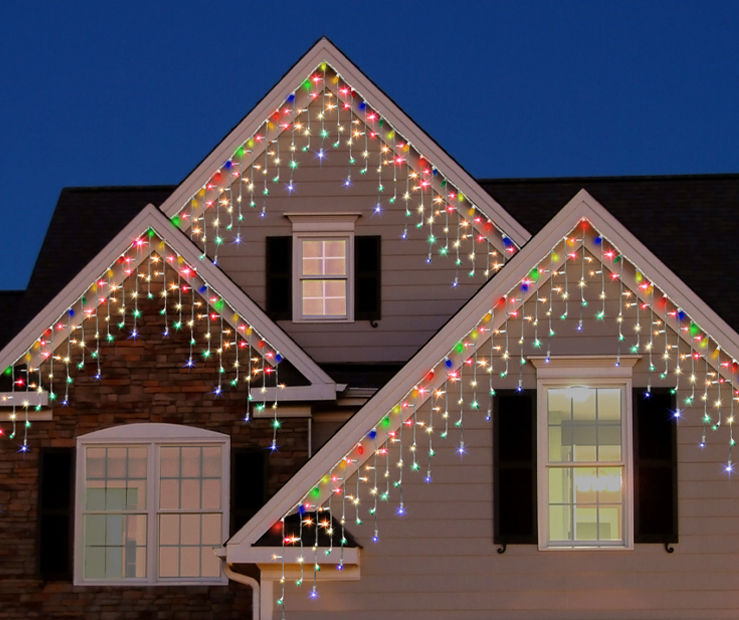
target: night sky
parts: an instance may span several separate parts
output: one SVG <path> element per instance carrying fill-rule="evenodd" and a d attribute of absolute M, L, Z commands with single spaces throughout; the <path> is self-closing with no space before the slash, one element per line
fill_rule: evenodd
<path fill-rule="evenodd" d="M 3 266 L 0 289 L 25 288 L 61 187 L 179 183 L 321 35 L 327 36 L 472 174 L 479 177 L 528 177 L 739 172 L 739 2 L 447 2 L 244 2 L 233 3 L 108 1 L 31 3 L 7 0 L 0 3 L 3 132 L 0 181 L 7 192 L 3 211 Z"/>

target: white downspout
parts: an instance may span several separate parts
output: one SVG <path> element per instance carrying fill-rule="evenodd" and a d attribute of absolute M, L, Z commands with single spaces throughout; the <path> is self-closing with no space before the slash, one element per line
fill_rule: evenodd
<path fill-rule="evenodd" d="M 229 579 L 247 586 L 251 588 L 252 592 L 252 620 L 261 620 L 260 607 L 261 600 L 260 593 L 260 585 L 258 581 L 252 577 L 235 571 L 231 568 L 231 564 L 227 562 L 225 557 L 222 557 L 224 572 Z"/>

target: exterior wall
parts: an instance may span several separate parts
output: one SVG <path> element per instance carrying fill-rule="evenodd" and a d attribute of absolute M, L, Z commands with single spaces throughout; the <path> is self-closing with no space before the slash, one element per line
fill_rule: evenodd
<path fill-rule="evenodd" d="M 232 449 L 245 448 L 266 449 L 272 441 L 271 420 L 259 419 L 244 425 L 245 384 L 224 391 L 223 397 L 215 398 L 212 393 L 217 374 L 215 356 L 206 364 L 199 355 L 197 367 L 188 371 L 183 365 L 188 356 L 189 328 L 162 339 L 161 302 L 142 295 L 139 305 L 143 315 L 138 322 L 140 337 L 134 340 L 121 331 L 111 345 L 101 343 L 102 381 L 94 380 L 95 364 L 88 355 L 85 370 L 77 371 L 78 352 L 73 354 L 70 406 L 54 406 L 53 420 L 35 422 L 29 431 L 30 453 L 17 454 L 17 440 L 0 443 L 0 533 L 4 542 L 0 550 L 0 618 L 213 618 L 241 618 L 251 616 L 251 590 L 233 582 L 226 586 L 148 587 L 75 587 L 69 582 L 43 582 L 38 574 L 37 555 L 38 528 L 39 454 L 46 447 L 74 447 L 77 435 L 116 425 L 138 422 L 157 422 L 190 425 L 230 434 Z M 279 434 L 280 450 L 268 459 L 268 494 L 274 493 L 307 458 L 308 421 L 299 419 L 284 419 Z M 89 318 L 84 325 L 88 335 L 95 332 Z M 55 369 L 58 378 L 63 375 L 61 363 Z M 202 325 L 195 336 L 202 342 Z M 3 430 L 9 434 L 9 424 L 3 423 Z"/>
<path fill-rule="evenodd" d="M 424 483 L 427 458 L 426 433 L 418 432 L 418 472 L 410 471 L 410 430 L 404 432 L 403 496 L 406 515 L 397 517 L 398 493 L 391 483 L 390 503 L 381 503 L 378 512 L 379 543 L 371 542 L 374 525 L 368 510 L 373 503 L 366 482 L 360 495 L 361 526 L 354 524 L 354 506 L 347 507 L 347 527 L 361 545 L 361 581 L 319 582 L 318 600 L 309 599 L 311 578 L 299 589 L 290 581 L 285 601 L 289 619 L 440 619 L 446 618 L 518 620 L 549 619 L 712 619 L 737 617 L 739 570 L 735 557 L 739 551 L 739 521 L 736 517 L 739 489 L 727 476 L 723 467 L 729 457 L 729 388 L 709 380 L 709 412 L 716 421 L 715 400 L 721 390 L 724 425 L 714 432 L 709 426 L 707 447 L 698 447 L 702 435 L 704 360 L 696 364 L 696 405 L 683 411 L 678 427 L 678 512 L 680 541 L 669 555 L 661 544 L 636 544 L 634 550 L 538 550 L 536 545 L 511 545 L 500 555 L 493 543 L 493 479 L 492 424 L 484 420 L 488 402 L 486 374 L 478 375 L 479 411 L 465 411 L 464 438 L 468 453 L 461 459 L 455 452 L 460 434 L 456 428 L 458 383 L 451 388 L 449 438 L 442 441 L 438 432 L 444 424 L 435 413 L 432 484 Z M 592 320 L 594 302 L 590 302 L 582 332 L 576 331 L 578 304 L 570 302 L 570 318 L 553 323 L 558 335 L 552 339 L 552 355 L 585 354 L 616 355 L 618 288 L 609 283 L 606 321 Z M 517 386 L 520 321 L 509 322 L 512 358 L 510 375 L 502 380 L 497 357 L 495 387 L 508 390 Z M 664 360 L 655 353 L 656 372 L 651 373 L 653 387 L 674 387 L 674 372 L 660 380 Z M 625 311 L 623 353 L 634 341 L 634 307 Z M 646 386 L 648 378 L 647 355 L 634 367 L 633 386 Z M 688 381 L 690 360 L 682 360 L 683 379 L 677 396 L 680 404 L 690 392 Z M 524 389 L 536 389 L 535 369 L 526 363 L 522 374 Z M 533 325 L 528 321 L 524 329 L 526 355 L 543 353 L 532 348 Z M 398 479 L 399 446 L 391 444 L 391 481 Z M 464 370 L 466 404 L 472 400 L 469 369 Z M 418 420 L 429 420 L 429 402 L 417 412 Z M 597 291 L 590 285 L 587 293 L 592 301 L 600 290 L 599 281 Z M 554 303 L 557 318 L 563 313 L 563 301 Z M 346 483 L 347 494 L 355 489 L 354 477 Z M 689 354 L 689 345 L 682 341 L 679 352 Z M 671 349 L 670 368 L 674 369 L 676 349 Z M 667 330 L 671 344 L 676 342 L 676 332 Z M 533 316 L 533 307 L 527 302 L 525 316 Z M 502 333 L 495 336 L 495 345 L 505 342 Z M 384 456 L 379 477 L 383 491 Z M 538 295 L 547 299 L 546 286 Z"/>
<path fill-rule="evenodd" d="M 257 155 L 254 176 L 254 208 L 247 206 L 251 200 L 248 184 L 238 180 L 232 185 L 230 194 L 236 220 L 236 206 L 240 194 L 244 221 L 240 230 L 242 244 L 223 243 L 218 250 L 218 265 L 261 306 L 265 303 L 265 251 L 265 236 L 292 235 L 291 224 L 284 213 L 313 213 L 356 212 L 362 214 L 356 222 L 355 235 L 382 235 L 382 317 L 377 328 L 372 328 L 368 321 L 309 323 L 282 321 L 278 323 L 318 362 L 404 362 L 487 280 L 484 273 L 489 257 L 486 243 L 463 239 L 460 249 L 459 286 L 453 287 L 456 254 L 452 246 L 457 234 L 457 213 L 449 215 L 449 254 L 445 257 L 438 254 L 445 241 L 445 215 L 436 214 L 433 229 L 436 239 L 430 264 L 426 262 L 429 247 L 427 219 L 431 211 L 432 191 L 424 191 L 425 217 L 423 226 L 418 229 L 420 192 L 411 190 L 407 204 L 412 216 L 405 216 L 406 167 L 392 165 L 389 155 L 384 153 L 381 180 L 383 192 L 378 192 L 379 139 L 368 140 L 368 171 L 362 175 L 364 137 L 355 138 L 352 153 L 357 163 L 348 166 L 349 152 L 345 144 L 333 149 L 330 138 L 322 144 L 327 156 L 320 163 L 316 154 L 321 146 L 319 114 L 321 103 L 319 98 L 308 107 L 312 130 L 311 150 L 302 152 L 306 137 L 296 135 L 295 159 L 299 164 L 293 174 L 295 190 L 291 193 L 287 191 L 291 137 L 287 131 L 278 139 L 281 161 L 280 182 L 271 181 L 276 172 L 273 155 L 269 159 L 269 196 L 264 198 L 264 155 Z M 221 231 L 226 241 L 235 234 L 237 223 L 229 233 L 222 232 L 228 218 L 223 207 L 220 212 Z M 471 263 L 469 258 L 472 243 L 477 247 L 475 276 L 470 277 Z M 335 135 L 336 111 L 327 113 L 325 123 Z M 213 227 L 208 224 L 208 255 L 214 256 Z M 249 179 L 251 158 L 246 154 L 244 178 Z M 214 208 L 205 211 L 209 222 L 215 217 Z M 349 172 L 353 179 L 350 187 L 343 186 Z M 382 214 L 373 213 L 378 201 L 382 204 Z M 277 155 L 277 143 L 272 143 L 270 151 Z M 407 225 L 408 239 L 400 238 Z M 398 197 L 392 205 L 389 201 L 395 192 Z M 398 182 L 392 181 L 395 166 Z M 264 217 L 258 215 L 264 205 Z"/>

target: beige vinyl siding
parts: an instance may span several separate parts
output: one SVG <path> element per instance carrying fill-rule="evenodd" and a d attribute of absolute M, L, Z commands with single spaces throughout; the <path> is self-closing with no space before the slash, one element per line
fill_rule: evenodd
<path fill-rule="evenodd" d="M 364 136 L 356 137 L 352 152 L 356 162 L 351 168 L 352 186 L 343 187 L 349 170 L 346 143 L 335 150 L 328 138 L 324 143 L 326 157 L 321 165 L 315 155 L 320 145 L 320 98 L 310 105 L 312 124 L 311 151 L 302 152 L 306 137 L 296 135 L 295 159 L 299 164 L 293 175 L 295 192 L 287 193 L 291 136 L 285 132 L 280 138 L 280 182 L 272 183 L 276 170 L 271 156 L 268 174 L 269 197 L 262 196 L 264 174 L 255 169 L 254 208 L 248 206 L 250 197 L 246 182 L 238 180 L 232 184 L 233 229 L 228 233 L 224 230 L 231 220 L 224 206 L 220 208 L 220 228 L 226 242 L 234 236 L 238 227 L 238 192 L 241 184 L 241 208 L 244 218 L 241 228 L 242 244 L 223 243 L 218 250 L 218 265 L 263 308 L 265 299 L 265 236 L 292 235 L 291 224 L 284 213 L 324 213 L 355 212 L 361 214 L 356 223 L 354 235 L 378 235 L 382 237 L 382 317 L 377 328 L 372 328 L 366 320 L 349 323 L 326 322 L 296 323 L 281 320 L 280 324 L 317 362 L 405 362 L 486 281 L 487 243 L 475 242 L 477 250 L 475 276 L 469 277 L 471 240 L 463 241 L 460 248 L 461 266 L 455 270 L 456 254 L 452 246 L 457 234 L 457 214 L 449 215 L 449 255 L 440 257 L 438 251 L 444 244 L 444 215 L 436 216 L 432 231 L 436 237 L 431 264 L 427 264 L 429 230 L 426 219 L 422 227 L 417 229 L 420 193 L 412 191 L 408 202 L 411 216 L 405 216 L 406 166 L 397 166 L 397 183 L 393 184 L 393 165 L 382 165 L 383 192 L 378 193 L 379 140 L 369 140 L 369 165 L 365 175 L 359 173 L 363 166 Z M 210 257 L 214 254 L 214 236 L 212 224 L 216 209 L 212 206 L 207 211 L 209 221 L 207 247 Z M 426 191 L 424 197 L 426 218 L 430 215 L 432 192 Z M 336 116 L 334 112 L 328 114 L 325 123 L 335 133 Z M 250 155 L 246 153 L 244 178 L 249 179 Z M 373 213 L 379 197 L 384 208 L 381 214 Z M 256 164 L 263 165 L 264 155 L 257 155 Z M 458 272 L 459 287 L 450 286 Z M 400 238 L 407 223 L 408 239 Z M 265 217 L 258 216 L 264 203 L 266 207 Z M 395 204 L 388 204 L 397 188 Z M 342 109 L 342 120 L 349 114 Z"/>
<path fill-rule="evenodd" d="M 379 543 L 372 543 L 373 521 L 368 512 L 372 502 L 366 488 L 361 495 L 362 526 L 355 525 L 353 507 L 347 507 L 347 528 L 361 543 L 361 581 L 319 582 L 319 600 L 308 600 L 309 585 L 298 589 L 291 581 L 287 588 L 288 619 L 420 620 L 456 618 L 468 620 L 598 619 L 655 620 L 736 618 L 739 612 L 739 515 L 739 486 L 722 471 L 729 455 L 729 389 L 723 386 L 723 424 L 717 431 L 707 430 L 707 447 L 699 448 L 702 433 L 704 361 L 696 362 L 696 404 L 683 411 L 678 427 L 678 508 L 680 541 L 671 555 L 659 544 L 636 544 L 634 550 L 538 550 L 536 545 L 511 545 L 500 555 L 493 543 L 493 478 L 492 423 L 484 420 L 487 409 L 487 374 L 478 373 L 479 411 L 464 410 L 464 438 L 468 452 L 462 460 L 455 452 L 460 432 L 456 429 L 458 384 L 450 390 L 450 428 L 447 440 L 440 439 L 441 419 L 436 414 L 431 485 L 424 483 L 427 455 L 426 434 L 417 433 L 419 472 L 410 471 L 409 432 L 405 431 L 403 490 L 406 516 L 395 516 L 398 493 L 391 485 L 391 500 L 378 508 Z M 609 282 L 605 322 L 591 318 L 599 309 L 600 283 L 586 288 L 589 302 L 581 335 L 576 330 L 580 301 L 571 300 L 568 320 L 553 319 L 556 335 L 552 342 L 552 355 L 581 354 L 616 355 L 617 345 L 618 286 Z M 496 358 L 495 387 L 513 389 L 518 381 L 520 321 L 509 321 L 511 358 L 509 376 L 500 378 L 501 362 Z M 674 387 L 674 349 L 668 378 L 661 380 L 663 341 L 656 339 L 652 387 Z M 539 336 L 545 342 L 542 351 L 532 349 L 533 325 L 526 322 L 524 355 L 545 354 L 547 323 L 540 313 Z M 634 308 L 624 311 L 622 353 L 627 355 L 634 340 Z M 645 387 L 649 375 L 645 354 L 633 371 L 633 386 Z M 690 367 L 689 359 L 683 360 L 679 405 L 684 408 Z M 536 389 L 535 370 L 530 362 L 523 367 L 524 388 Z M 397 478 L 398 447 L 391 447 L 391 481 Z M 471 402 L 470 370 L 464 370 L 465 402 Z M 642 345 L 648 336 L 649 315 L 642 312 Z M 430 402 L 417 411 L 418 420 L 428 420 Z M 570 293 L 576 292 L 577 269 L 572 269 Z M 563 302 L 558 299 L 553 306 L 557 317 L 563 312 Z M 716 398 L 716 385 L 708 389 L 711 405 Z M 680 353 L 689 353 L 691 347 L 682 340 Z M 670 344 L 675 343 L 677 334 L 669 329 Z M 534 308 L 527 302 L 525 315 L 531 316 Z M 481 354 L 486 356 L 490 346 L 483 344 Z M 495 344 L 504 342 L 501 334 L 495 336 Z M 546 282 L 539 295 L 548 296 Z M 354 492 L 353 478 L 345 486 Z M 715 420 L 716 409 L 708 408 Z"/>

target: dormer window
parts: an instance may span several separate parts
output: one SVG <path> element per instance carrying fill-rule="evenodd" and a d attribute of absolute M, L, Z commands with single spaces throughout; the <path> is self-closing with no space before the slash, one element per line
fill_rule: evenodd
<path fill-rule="evenodd" d="M 297 245 L 298 279 L 296 283 L 298 289 L 296 297 L 298 304 L 296 320 L 348 319 L 350 307 L 348 291 L 350 286 L 349 269 L 350 247 L 353 241 L 352 237 L 313 237 L 297 236 L 296 241 Z"/>
<path fill-rule="evenodd" d="M 360 213 L 306 214 L 287 213 L 292 225 L 292 236 L 268 236 L 265 240 L 265 307 L 268 315 L 275 320 L 290 320 L 303 323 L 322 322 L 346 323 L 367 320 L 375 327 L 381 315 L 381 237 L 355 234 L 355 225 Z"/>

